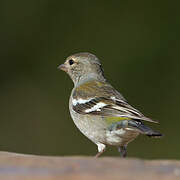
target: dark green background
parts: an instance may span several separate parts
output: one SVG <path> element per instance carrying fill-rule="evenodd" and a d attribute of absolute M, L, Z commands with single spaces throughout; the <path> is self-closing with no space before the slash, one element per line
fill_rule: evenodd
<path fill-rule="evenodd" d="M 71 120 L 68 109 L 68 100 L 73 85 L 69 77 L 64 73 L 57 70 L 57 66 L 64 62 L 65 58 L 74 53 L 87 51 L 96 54 L 100 59 L 105 70 L 105 74 L 109 81 L 128 99 L 129 103 L 136 107 L 146 115 L 160 121 L 160 125 L 152 125 L 166 136 L 161 139 L 152 139 L 142 136 L 128 145 L 128 153 L 130 157 L 151 158 L 167 158 L 180 159 L 180 120 L 179 116 L 180 110 L 180 85 L 179 81 L 180 51 L 180 17 L 178 1 L 146 1 L 142 0 L 132 1 L 125 0 L 119 1 L 104 1 L 82 0 L 78 1 L 52 0 L 1 0 L 0 5 L 0 107 L 0 150 L 47 155 L 95 155 L 97 150 L 95 145 L 80 133 Z M 106 155 L 120 156 L 115 147 L 107 149 Z"/>

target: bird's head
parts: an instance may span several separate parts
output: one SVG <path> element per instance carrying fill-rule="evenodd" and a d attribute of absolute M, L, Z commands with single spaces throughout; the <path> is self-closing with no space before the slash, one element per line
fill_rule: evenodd
<path fill-rule="evenodd" d="M 104 79 L 103 72 L 100 61 L 99 60 L 96 56 L 90 53 L 85 52 L 83 53 L 78 53 L 70 56 L 66 59 L 65 63 L 58 66 L 58 69 L 60 69 L 66 72 L 71 78 L 75 85 L 79 82 L 84 80 L 93 78 L 100 79 Z"/>

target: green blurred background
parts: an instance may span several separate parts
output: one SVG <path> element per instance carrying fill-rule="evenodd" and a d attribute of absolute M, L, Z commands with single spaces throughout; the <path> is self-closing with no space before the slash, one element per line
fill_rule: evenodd
<path fill-rule="evenodd" d="M 68 100 L 73 85 L 69 77 L 63 72 L 57 71 L 57 66 L 63 62 L 67 56 L 79 52 L 90 52 L 95 54 L 100 58 L 109 81 L 123 94 L 130 103 L 149 117 L 160 121 L 160 125 L 152 125 L 163 133 L 165 137 L 161 139 L 152 139 L 141 136 L 128 146 L 128 153 L 129 157 L 152 158 L 165 158 L 180 159 L 180 120 L 179 116 L 180 98 L 179 68 L 180 64 L 179 52 L 180 46 L 180 17 L 178 1 L 147 1 L 141 0 L 133 1 L 106 1 L 80 0 L 76 1 L 54 0 L 0 0 L 0 68 L 0 150 L 46 155 L 95 155 L 97 150 L 96 146 L 80 133 L 71 120 L 68 109 Z M 119 156 L 116 147 L 106 149 L 104 155 Z"/>

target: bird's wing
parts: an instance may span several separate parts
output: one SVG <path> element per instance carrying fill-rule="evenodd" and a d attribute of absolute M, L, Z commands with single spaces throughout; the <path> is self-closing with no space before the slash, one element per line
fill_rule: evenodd
<path fill-rule="evenodd" d="M 76 88 L 75 89 L 72 96 L 72 107 L 75 112 L 86 115 L 88 114 L 100 116 L 105 117 L 117 117 L 117 121 L 122 118 L 126 118 L 138 120 L 142 120 L 156 123 L 156 121 L 150 120 L 152 119 L 146 117 L 140 112 L 136 109 L 129 105 L 122 95 L 111 86 L 110 84 L 102 82 L 96 81 L 92 81 L 85 83 Z"/>

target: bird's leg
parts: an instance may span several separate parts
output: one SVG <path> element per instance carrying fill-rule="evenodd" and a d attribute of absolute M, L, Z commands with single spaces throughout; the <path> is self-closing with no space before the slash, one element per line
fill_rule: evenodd
<path fill-rule="evenodd" d="M 106 147 L 105 145 L 101 143 L 97 143 L 98 148 L 98 152 L 95 157 L 96 158 L 97 158 L 105 151 Z"/>
<path fill-rule="evenodd" d="M 120 151 L 120 156 L 124 158 L 127 156 L 127 146 L 125 145 L 123 146 L 119 146 L 118 149 L 119 153 Z"/>
<path fill-rule="evenodd" d="M 104 152 L 102 151 L 103 152 L 99 152 L 93 157 L 97 158 Z"/>

